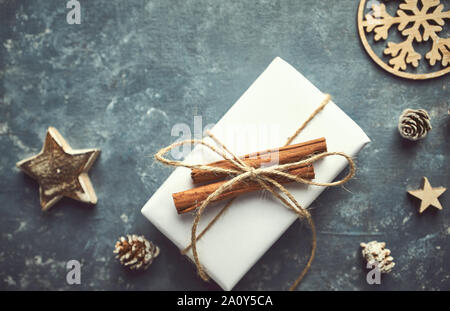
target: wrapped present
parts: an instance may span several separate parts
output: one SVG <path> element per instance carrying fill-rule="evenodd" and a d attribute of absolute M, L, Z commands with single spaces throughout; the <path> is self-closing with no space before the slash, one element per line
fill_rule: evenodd
<path fill-rule="evenodd" d="M 210 131 L 216 137 L 236 155 L 250 154 L 255 151 L 264 149 L 275 150 L 286 142 L 296 131 L 304 120 L 314 115 L 305 128 L 290 143 L 295 144 L 318 139 L 322 137 L 326 139 L 326 148 L 329 153 L 340 152 L 353 158 L 370 140 L 360 127 L 331 100 L 317 113 L 317 109 L 327 97 L 302 75 L 290 65 L 280 58 L 275 58 L 268 67 Z M 196 243 L 195 248 L 205 272 L 225 290 L 230 290 L 298 217 L 297 213 L 285 208 L 270 195 L 262 195 L 260 191 L 253 191 L 238 196 L 232 204 Z M 142 213 L 165 235 L 182 250 L 191 245 L 191 237 L 193 230 L 193 213 L 180 213 L 175 206 L 173 194 L 180 193 L 198 186 L 193 182 L 191 169 L 184 167 L 178 167 L 152 196 L 142 209 Z M 314 161 L 313 180 L 328 183 L 334 180 L 349 162 L 343 157 L 326 156 Z M 307 209 L 326 187 L 314 185 L 293 183 L 285 186 L 303 209 Z M 197 145 L 184 161 L 191 163 L 207 163 L 223 160 L 219 154 L 206 150 L 203 145 Z M 196 231 L 201 232 L 222 209 L 227 201 L 218 201 L 204 209 L 201 220 Z M 185 253 L 193 260 L 193 252 L 189 251 Z M 199 258 L 194 261 L 199 265 Z M 300 174 L 308 174 L 304 170 Z"/>

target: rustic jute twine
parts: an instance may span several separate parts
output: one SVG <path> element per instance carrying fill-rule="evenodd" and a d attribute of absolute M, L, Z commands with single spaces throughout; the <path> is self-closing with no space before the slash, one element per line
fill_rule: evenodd
<path fill-rule="evenodd" d="M 210 132 L 208 135 L 220 149 L 202 140 L 193 139 L 177 142 L 167 147 L 163 148 L 155 155 L 155 159 L 169 166 L 173 166 L 199 169 L 217 173 L 225 173 L 232 177 L 220 187 L 206 198 L 197 209 L 192 226 L 191 235 L 191 244 L 181 252 L 184 254 L 192 248 L 193 259 L 198 271 L 199 276 L 206 281 L 209 279 L 205 270 L 200 262 L 196 243 L 203 236 L 231 205 L 235 198 L 229 200 L 219 213 L 214 217 L 201 233 L 197 237 L 197 228 L 203 212 L 208 205 L 215 198 L 228 189 L 235 183 L 246 180 L 252 180 L 258 182 L 262 188 L 268 191 L 278 199 L 288 208 L 295 212 L 300 219 L 306 219 L 311 228 L 312 236 L 312 246 L 309 259 L 305 267 L 290 288 L 291 291 L 295 289 L 309 269 L 315 256 L 316 246 L 316 229 L 310 213 L 307 209 L 302 208 L 292 194 L 283 186 L 278 182 L 269 176 L 275 176 L 283 177 L 298 183 L 305 184 L 328 187 L 329 186 L 336 186 L 344 184 L 354 176 L 356 168 L 355 164 L 350 156 L 342 152 L 326 152 L 318 154 L 297 162 L 261 168 L 254 168 L 247 165 L 233 153 Z M 349 167 L 349 173 L 342 179 L 334 182 L 326 183 L 316 182 L 293 175 L 285 172 L 292 168 L 304 164 L 310 164 L 318 160 L 330 156 L 342 156 L 348 161 Z M 162 157 L 167 153 L 174 148 L 185 144 L 201 144 L 207 147 L 225 159 L 230 161 L 235 165 L 236 169 L 227 169 L 205 165 L 197 165 L 191 164 L 181 161 L 175 161 Z M 331 96 L 327 94 L 325 98 L 319 106 L 286 142 L 285 146 L 290 144 L 315 116 L 330 102 Z"/>

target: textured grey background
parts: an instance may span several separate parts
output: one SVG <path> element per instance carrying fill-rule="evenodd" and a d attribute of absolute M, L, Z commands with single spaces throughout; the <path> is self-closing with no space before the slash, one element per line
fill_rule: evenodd
<path fill-rule="evenodd" d="M 428 176 L 433 186 L 450 186 L 449 161 L 449 76 L 421 82 L 398 79 L 379 68 L 367 57 L 358 37 L 355 23 L 358 0 L 327 1 L 210 1 L 176 0 L 82 1 L 82 25 L 67 25 L 65 1 L 26 1 L 0 0 L 0 282 L 1 290 L 33 289 L 186 290 L 219 289 L 213 282 L 205 283 L 198 278 L 191 263 L 179 254 L 179 250 L 140 214 L 140 208 L 172 171 L 154 163 L 150 155 L 173 139 L 169 131 L 175 123 L 183 122 L 192 125 L 194 115 L 202 113 L 205 124 L 217 121 L 276 56 L 280 56 L 297 68 L 320 89 L 332 94 L 335 102 L 361 126 L 373 141 L 358 155 L 358 176 L 343 188 L 328 189 L 312 206 L 318 232 L 318 252 L 312 268 L 300 286 L 299 290 L 450 290 L 450 255 L 448 247 L 450 232 L 450 191 L 441 196 L 442 211 L 431 208 L 419 216 L 417 201 L 408 197 L 405 191 L 420 187 L 422 175 Z M 46 128 L 51 125 L 57 127 L 74 148 L 99 147 L 103 152 L 89 173 L 100 201 L 94 209 L 65 198 L 46 214 L 40 211 L 37 184 L 15 168 L 15 162 L 40 151 Z M 310 234 L 307 227 L 297 221 L 237 285 L 235 289 L 273 290 L 286 289 L 306 262 L 310 245 Z M 126 233 L 143 234 L 161 247 L 161 254 L 149 270 L 141 274 L 128 273 L 114 258 L 112 252 L 115 239 Z M 386 241 L 397 264 L 392 274 L 383 277 L 381 286 L 369 286 L 364 279 L 366 271 L 358 243 L 374 239 Z M 434 129 L 424 141 L 413 143 L 402 140 L 396 131 L 397 117 L 407 107 L 428 109 Z M 82 285 L 67 286 L 65 264 L 70 258 L 82 261 Z"/>

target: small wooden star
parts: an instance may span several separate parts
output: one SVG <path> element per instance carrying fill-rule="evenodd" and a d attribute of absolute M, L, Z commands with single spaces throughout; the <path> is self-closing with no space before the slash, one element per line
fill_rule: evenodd
<path fill-rule="evenodd" d="M 433 188 L 427 178 L 423 176 L 423 189 L 414 190 L 408 191 L 408 193 L 421 200 L 421 203 L 419 212 L 421 213 L 431 205 L 442 211 L 442 206 L 438 200 L 438 197 L 446 191 L 446 188 L 442 187 L 437 187 Z"/>
<path fill-rule="evenodd" d="M 63 197 L 67 197 L 84 202 L 95 204 L 97 203 L 97 198 L 93 187 L 87 173 L 100 153 L 100 149 L 93 149 L 73 150 L 58 131 L 54 127 L 49 127 L 46 136 L 42 150 L 39 154 L 21 161 L 16 164 L 20 169 L 39 183 L 40 199 L 41 206 L 43 211 L 47 210 Z"/>

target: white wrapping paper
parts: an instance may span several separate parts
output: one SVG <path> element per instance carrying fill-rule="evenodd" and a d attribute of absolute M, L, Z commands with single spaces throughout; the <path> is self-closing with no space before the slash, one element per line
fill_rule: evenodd
<path fill-rule="evenodd" d="M 290 65 L 280 58 L 276 58 L 213 128 L 212 132 L 237 155 L 245 154 L 255 151 L 282 146 L 295 131 L 318 106 L 326 96 Z M 268 194 L 262 195 L 260 191 L 239 197 L 230 208 L 205 235 L 197 244 L 200 260 L 209 275 L 213 279 L 225 290 L 230 290 L 298 217 Z M 191 230 L 193 214 L 178 215 L 172 199 L 172 193 L 183 191 L 194 187 L 190 175 L 190 170 L 186 168 L 177 168 L 153 195 L 142 209 L 142 214 L 147 218 L 180 249 L 184 249 L 190 242 Z M 331 101 L 310 123 L 292 143 L 296 143 L 325 136 L 327 141 L 328 151 L 341 151 L 353 156 L 370 140 L 360 127 L 335 104 Z M 343 157 L 331 156 L 314 163 L 316 177 L 315 181 L 330 182 L 344 169 L 347 163 Z M 287 187 L 303 207 L 308 207 L 320 194 L 325 187 L 297 185 Z M 205 163 L 220 159 L 217 155 L 201 151 L 199 146 L 185 159 L 193 163 Z M 227 201 L 207 206 L 197 232 L 200 233 L 202 229 Z M 193 265 L 192 276 L 198 277 Z M 251 135 L 259 135 L 259 139 L 251 139 Z M 242 143 L 242 137 L 247 137 L 247 143 Z M 230 129 L 239 129 L 234 133 L 230 134 Z M 247 127 L 249 132 L 243 133 Z"/>

